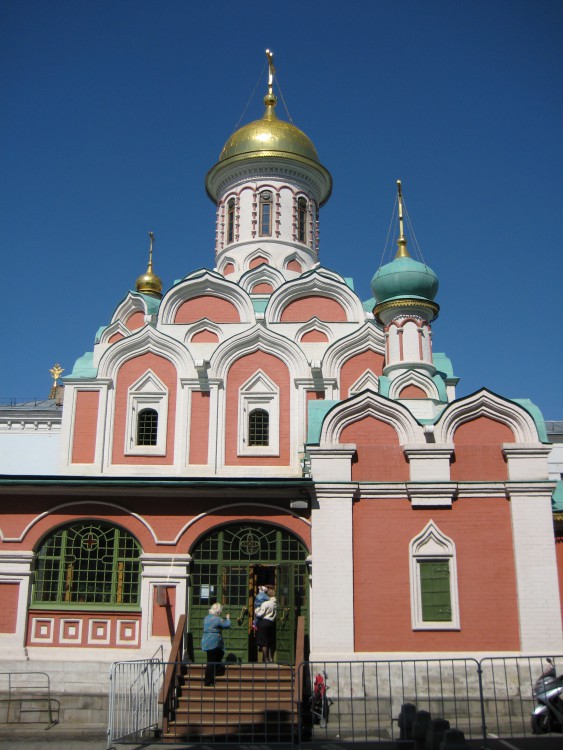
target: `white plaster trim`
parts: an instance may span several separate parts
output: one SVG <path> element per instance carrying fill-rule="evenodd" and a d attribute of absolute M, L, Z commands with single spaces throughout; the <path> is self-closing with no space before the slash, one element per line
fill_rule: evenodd
<path fill-rule="evenodd" d="M 193 324 L 189 324 L 189 327 L 184 338 L 184 342 L 189 346 L 195 346 L 201 344 L 215 346 L 225 338 L 225 334 L 222 326 L 206 318 L 204 318 Z M 191 340 L 196 333 L 207 330 L 216 334 L 218 338 L 218 342 L 192 342 Z"/>
<path fill-rule="evenodd" d="M 102 378 L 108 378 L 115 382 L 120 367 L 128 360 L 134 357 L 138 357 L 150 352 L 169 360 L 174 364 L 177 370 L 178 377 L 196 377 L 196 372 L 193 360 L 186 346 L 169 336 L 149 326 L 146 326 L 128 337 L 117 342 L 104 352 L 100 361 L 98 376 Z"/>
<path fill-rule="evenodd" d="M 367 369 L 349 388 L 349 392 L 350 396 L 354 396 L 366 390 L 370 390 L 375 393 L 379 393 L 379 378 L 371 369 Z"/>
<path fill-rule="evenodd" d="M 167 445 L 167 436 L 169 393 L 168 388 L 150 368 L 134 383 L 128 388 L 124 455 L 159 456 L 166 455 Z M 137 438 L 139 415 L 143 409 L 151 409 L 157 412 L 157 440 L 155 445 L 138 445 Z"/>
<path fill-rule="evenodd" d="M 279 388 L 262 370 L 258 370 L 239 388 L 238 401 L 238 455 L 249 456 L 279 456 L 280 395 Z M 269 417 L 268 434 L 268 445 L 264 446 L 249 445 L 249 420 L 251 412 L 256 409 L 261 409 L 267 412 Z"/>
<path fill-rule="evenodd" d="M 500 397 L 484 388 L 475 393 L 450 404 L 445 409 L 435 426 L 436 443 L 449 443 L 454 442 L 454 432 L 462 424 L 481 416 L 486 416 L 508 426 L 513 432 L 517 443 L 533 443 L 538 445 L 538 438 L 537 429 L 533 419 L 525 409 L 519 405 Z"/>
<path fill-rule="evenodd" d="M 255 268 L 250 269 L 241 276 L 238 283 L 248 294 L 252 294 L 252 288 L 259 283 L 268 283 L 272 286 L 274 291 L 285 283 L 285 278 L 279 270 L 270 265 L 262 264 Z M 259 251 L 256 255 L 260 255 Z"/>
<path fill-rule="evenodd" d="M 104 329 L 100 337 L 98 345 L 111 345 L 109 339 L 115 334 L 119 333 L 126 337 L 130 336 L 133 332 L 125 326 L 121 319 L 118 320 L 116 320 Z"/>
<path fill-rule="evenodd" d="M 304 353 L 293 341 L 260 325 L 256 326 L 229 339 L 218 346 L 212 356 L 210 370 L 214 377 L 222 379 L 226 382 L 228 371 L 233 363 L 242 357 L 260 350 L 279 358 L 288 366 L 290 378 L 310 378 L 310 371 Z"/>
<path fill-rule="evenodd" d="M 161 304 L 159 312 L 159 325 L 174 324 L 179 307 L 185 302 L 200 296 L 212 296 L 226 300 L 233 304 L 238 311 L 241 323 L 254 323 L 255 318 L 253 306 L 249 296 L 241 287 L 218 273 L 206 270 L 193 277 L 187 277 L 169 291 L 165 296 Z"/>
<path fill-rule="evenodd" d="M 372 322 L 365 322 L 356 332 L 345 336 L 335 341 L 326 352 L 323 361 L 323 369 L 326 377 L 339 378 L 341 369 L 345 362 L 355 356 L 370 350 L 385 357 L 385 339 L 382 329 Z"/>
<path fill-rule="evenodd" d="M 440 398 L 437 386 L 427 374 L 417 369 L 412 369 L 400 374 L 395 378 L 391 380 L 389 391 L 389 398 L 394 400 L 400 398 L 400 393 L 406 386 L 411 385 L 417 386 L 423 390 L 428 398 L 440 401 Z"/>
<path fill-rule="evenodd" d="M 294 339 L 295 341 L 303 346 L 313 344 L 327 345 L 334 340 L 334 333 L 332 327 L 326 323 L 320 320 L 315 316 L 308 321 L 303 325 L 297 329 Z M 323 333 L 327 336 L 327 342 L 301 342 L 302 338 L 306 333 L 317 330 Z"/>
<path fill-rule="evenodd" d="M 339 443 L 341 433 L 346 427 L 367 416 L 371 416 L 392 426 L 398 433 L 399 442 L 402 446 L 407 443 L 425 444 L 423 429 L 404 406 L 388 400 L 370 391 L 366 391 L 358 395 L 348 399 L 332 409 L 325 417 L 321 430 L 320 445 Z"/>
<path fill-rule="evenodd" d="M 147 308 L 145 299 L 137 293 L 129 292 L 125 299 L 118 305 L 112 317 L 110 325 L 117 321 L 121 321 L 124 323 L 134 312 L 141 312 L 145 315 L 147 315 Z M 132 332 L 128 329 L 127 329 L 130 334 Z"/>
<path fill-rule="evenodd" d="M 307 273 L 288 282 L 277 290 L 271 297 L 265 313 L 265 318 L 268 323 L 279 323 L 284 310 L 290 303 L 312 295 L 326 297 L 339 303 L 345 311 L 347 322 L 360 322 L 364 320 L 364 312 L 360 301 L 356 294 L 347 286 L 343 279 L 337 281 L 332 274 L 327 274 L 322 268 Z"/>

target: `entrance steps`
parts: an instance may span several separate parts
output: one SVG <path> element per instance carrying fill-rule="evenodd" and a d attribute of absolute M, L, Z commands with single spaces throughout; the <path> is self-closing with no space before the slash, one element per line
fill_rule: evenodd
<path fill-rule="evenodd" d="M 163 739 L 167 742 L 219 742 L 223 741 L 246 742 L 280 742 L 291 741 L 297 720 L 297 706 L 294 691 L 294 670 L 290 666 L 274 664 L 233 664 L 225 664 L 225 674 L 215 677 L 215 685 L 210 687 L 204 685 L 205 665 L 186 665 L 177 679 L 174 707 L 170 711 L 164 726 Z"/>

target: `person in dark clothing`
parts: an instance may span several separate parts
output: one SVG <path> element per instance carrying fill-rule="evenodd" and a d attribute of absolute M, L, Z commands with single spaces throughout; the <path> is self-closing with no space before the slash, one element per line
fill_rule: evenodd
<path fill-rule="evenodd" d="M 204 681 L 205 686 L 214 686 L 215 676 L 218 672 L 216 664 L 222 661 L 224 653 L 224 643 L 222 634 L 222 630 L 231 627 L 230 615 L 227 614 L 225 620 L 221 617 L 223 606 L 219 603 L 213 604 L 203 622 L 202 650 L 207 653 L 207 663 Z"/>

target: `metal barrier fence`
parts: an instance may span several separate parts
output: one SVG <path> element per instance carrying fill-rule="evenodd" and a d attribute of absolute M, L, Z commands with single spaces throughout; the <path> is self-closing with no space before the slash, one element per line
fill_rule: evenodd
<path fill-rule="evenodd" d="M 158 660 L 114 663 L 111 680 L 109 742 L 134 742 L 150 738 L 152 742 L 198 743 L 242 742 L 297 743 L 315 741 L 346 742 L 387 742 L 405 738 L 398 721 L 405 704 L 464 732 L 466 739 L 482 740 L 485 747 L 488 737 L 510 738 L 532 736 L 533 686 L 546 667 L 544 657 L 506 657 L 481 659 L 426 659 L 375 661 L 304 662 L 295 669 L 286 665 L 230 663 L 219 665 L 214 686 L 205 686 L 205 665 L 178 663 L 167 664 Z M 171 670 L 174 690 L 159 692 Z M 563 656 L 553 657 L 557 673 L 563 672 Z"/>
<path fill-rule="evenodd" d="M 60 701 L 51 695 L 50 678 L 46 672 L 0 672 L 0 723 L 12 724 L 39 723 L 47 722 L 49 728 L 59 722 Z"/>
<path fill-rule="evenodd" d="M 299 681 L 304 687 L 304 699 L 300 706 L 298 742 L 314 740 L 350 742 L 402 740 L 399 718 L 404 704 L 411 704 L 418 711 L 428 712 L 433 719 L 445 719 L 451 727 L 463 731 L 467 739 L 483 739 L 485 746 L 488 737 L 524 737 L 533 735 L 531 720 L 534 705 L 533 686 L 546 667 L 545 657 L 506 657 L 477 660 L 472 659 L 335 662 L 311 662 L 300 665 Z M 563 657 L 553 657 L 557 674 L 563 670 Z M 324 702 L 318 694 L 325 692 Z"/>
<path fill-rule="evenodd" d="M 164 673 L 164 664 L 161 659 L 138 660 L 140 661 L 117 662 L 112 665 L 110 676 L 110 691 L 108 733 L 108 747 L 117 740 L 137 742 L 148 737 L 158 737 L 161 720 L 158 699 Z"/>

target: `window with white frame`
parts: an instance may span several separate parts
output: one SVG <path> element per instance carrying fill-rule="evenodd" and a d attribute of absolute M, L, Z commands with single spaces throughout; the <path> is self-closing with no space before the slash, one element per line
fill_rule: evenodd
<path fill-rule="evenodd" d="M 460 626 L 455 545 L 452 540 L 445 536 L 431 520 L 419 535 L 410 542 L 410 577 L 412 626 L 414 630 L 457 630 Z"/>
<path fill-rule="evenodd" d="M 128 393 L 128 400 L 125 455 L 165 455 L 166 451 L 167 418 L 168 408 L 168 389 L 153 372 L 149 370 L 130 387 Z"/>
<path fill-rule="evenodd" d="M 239 391 L 239 412 L 238 451 L 239 455 L 279 455 L 279 389 L 263 371 L 257 371 L 251 378 L 242 385 Z"/>

